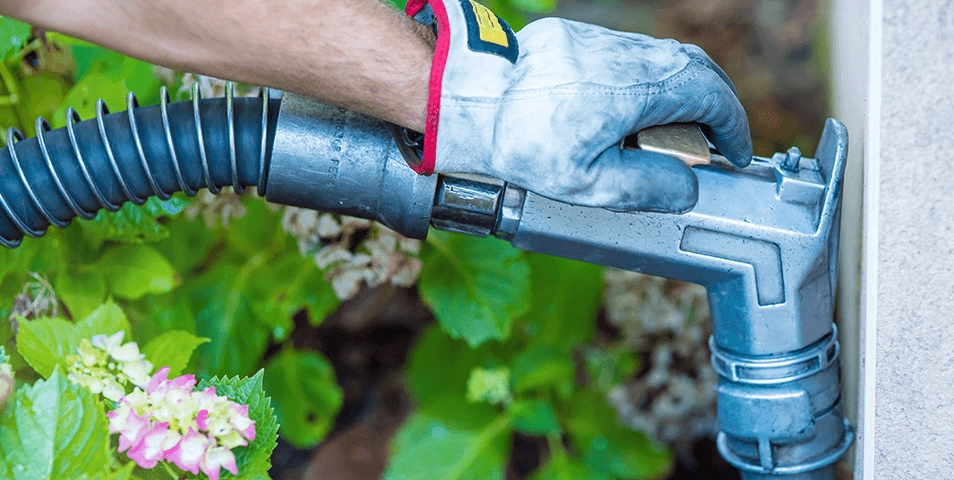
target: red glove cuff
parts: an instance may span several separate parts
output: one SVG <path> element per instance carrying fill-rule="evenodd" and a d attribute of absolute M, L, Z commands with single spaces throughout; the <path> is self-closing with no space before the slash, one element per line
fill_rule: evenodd
<path fill-rule="evenodd" d="M 436 147 L 438 131 L 441 92 L 443 75 L 450 47 L 450 35 L 442 30 L 449 28 L 449 24 L 446 9 L 442 1 L 438 0 L 429 3 L 436 19 L 437 41 L 429 81 L 429 91 L 422 160 L 418 165 L 409 164 L 414 171 L 420 174 L 429 175 L 433 173 L 435 167 Z M 409 0 L 406 5 L 405 12 L 408 16 L 414 17 L 428 4 L 428 0 Z"/>

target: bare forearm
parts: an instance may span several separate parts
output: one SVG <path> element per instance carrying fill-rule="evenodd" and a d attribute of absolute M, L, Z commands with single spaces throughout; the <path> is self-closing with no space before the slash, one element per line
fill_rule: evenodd
<path fill-rule="evenodd" d="M 376 0 L 233 0 L 229 2 L 198 0 L 0 0 L 0 13 L 47 29 L 61 32 L 96 43 L 137 58 L 169 67 L 254 84 L 265 85 L 306 95 L 420 130 L 424 124 L 432 48 L 414 23 Z"/>

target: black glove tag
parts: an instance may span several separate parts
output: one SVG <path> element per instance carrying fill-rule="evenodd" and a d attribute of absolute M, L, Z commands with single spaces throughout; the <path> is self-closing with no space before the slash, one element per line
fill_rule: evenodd
<path fill-rule="evenodd" d="M 507 23 L 495 14 L 488 8 L 473 0 L 460 0 L 468 31 L 468 47 L 475 52 L 495 54 L 504 58 L 515 64 L 519 53 L 517 41 L 514 33 Z"/>

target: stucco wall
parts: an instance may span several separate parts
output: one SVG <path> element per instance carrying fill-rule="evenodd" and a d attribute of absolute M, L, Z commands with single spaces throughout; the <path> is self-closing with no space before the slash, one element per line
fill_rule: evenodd
<path fill-rule="evenodd" d="M 874 447 L 874 479 L 929 479 L 954 478 L 954 314 L 954 0 L 883 0 L 879 179 L 877 189 L 878 214 L 877 245 L 877 312 Z"/>

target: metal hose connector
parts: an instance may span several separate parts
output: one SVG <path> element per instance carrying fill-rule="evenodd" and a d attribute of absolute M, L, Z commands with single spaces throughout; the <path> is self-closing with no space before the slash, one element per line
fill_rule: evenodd
<path fill-rule="evenodd" d="M 16 129 L 8 129 L 5 149 L 0 150 L 0 245 L 12 248 L 19 246 L 24 236 L 39 237 L 46 233 L 48 226 L 66 227 L 75 216 L 91 220 L 101 208 L 116 212 L 126 200 L 141 205 L 151 195 L 167 201 L 177 190 L 193 197 L 202 187 L 218 194 L 223 186 L 232 186 L 235 192 L 242 193 L 247 186 L 257 186 L 259 194 L 264 195 L 279 103 L 264 89 L 258 98 L 235 98 L 233 84 L 228 83 L 224 98 L 202 99 L 197 85 L 192 86 L 192 100 L 172 103 L 167 88 L 160 88 L 160 105 L 141 107 L 133 93 L 126 94 L 126 112 L 111 114 L 102 99 L 95 102 L 95 119 L 82 121 L 74 108 L 67 108 L 64 128 L 53 129 L 43 117 L 36 120 L 36 137 L 27 139 Z"/>

